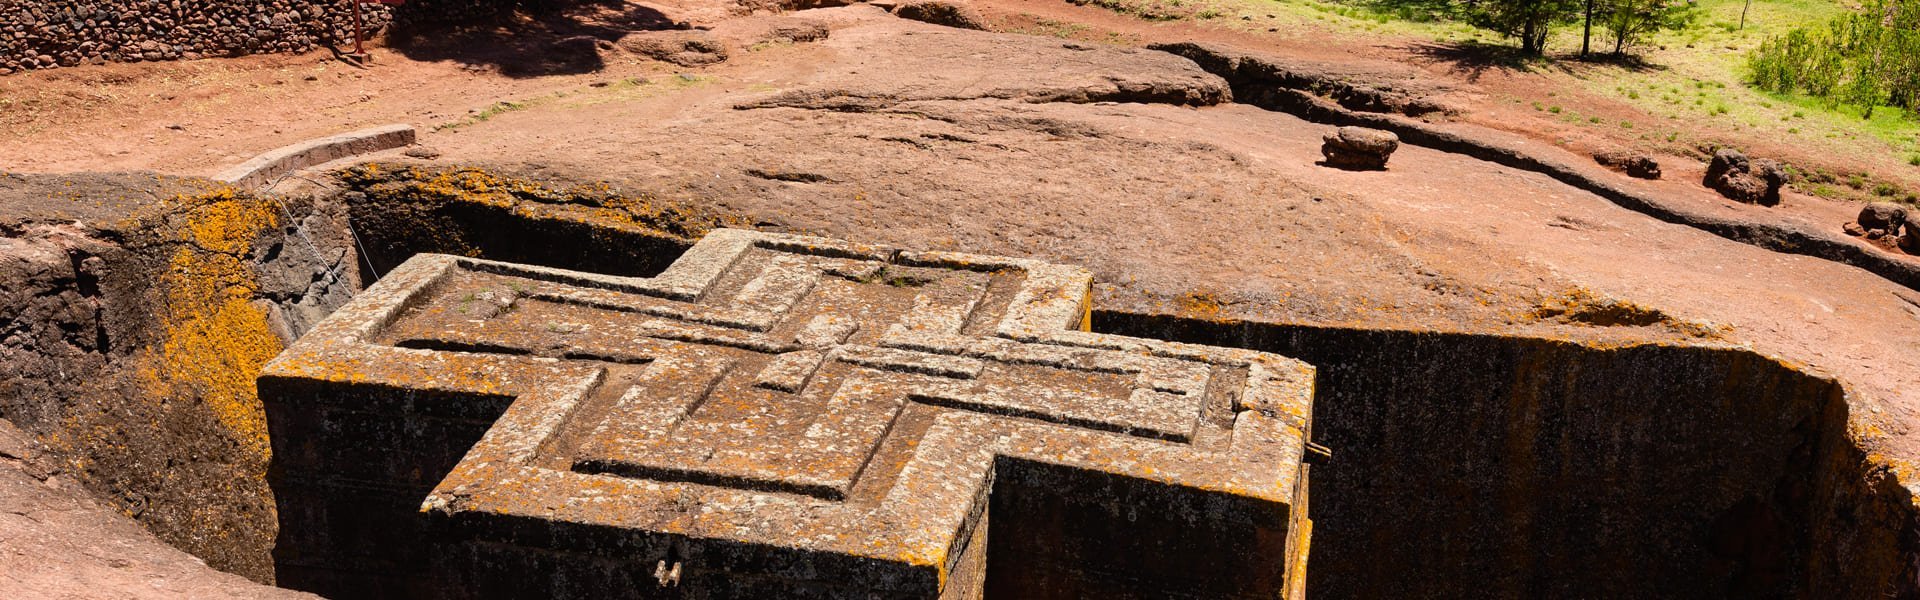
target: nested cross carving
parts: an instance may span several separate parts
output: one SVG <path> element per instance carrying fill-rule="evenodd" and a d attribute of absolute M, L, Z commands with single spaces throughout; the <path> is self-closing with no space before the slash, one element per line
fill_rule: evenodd
<path fill-rule="evenodd" d="M 966 331 L 970 320 L 993 319 L 993 281 L 1024 276 L 949 269 L 907 268 L 845 258 L 754 252 L 740 258 L 745 280 L 695 304 L 475 272 L 428 301 L 388 333 L 398 346 L 471 350 L 642 365 L 626 384 L 602 386 L 600 394 L 617 394 L 604 418 L 584 426 L 575 451 L 575 471 L 800 493 L 836 500 L 845 499 L 907 405 L 916 403 L 1188 443 L 1198 427 L 1211 368 L 1203 363 L 1117 351 L 1025 344 Z M 1215 416 L 1226 419 L 1231 407 L 1222 405 Z"/>
<path fill-rule="evenodd" d="M 426 498 L 424 509 L 474 527 L 499 517 L 633 532 L 636 540 L 699 540 L 845 557 L 825 563 L 774 561 L 774 577 L 847 579 L 910 595 L 943 588 L 967 555 L 998 460 L 1009 459 L 1069 467 L 1253 501 L 1303 519 L 1301 457 L 1310 413 L 1311 371 L 1301 363 L 1268 354 L 1085 333 L 1090 278 L 1084 270 L 1027 260 L 898 251 L 812 238 L 723 230 L 714 232 L 657 278 L 621 278 L 444 256 L 415 257 L 323 323 L 267 368 L 267 377 L 319 387 L 370 384 L 512 400 L 504 413 Z M 1302 535 L 1283 521 L 1257 539 Z"/>

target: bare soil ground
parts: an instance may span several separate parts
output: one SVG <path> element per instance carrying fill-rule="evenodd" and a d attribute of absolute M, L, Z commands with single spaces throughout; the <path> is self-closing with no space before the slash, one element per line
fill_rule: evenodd
<path fill-rule="evenodd" d="M 0 420 L 0 507 L 0 586 L 10 598 L 44 599 L 283 599 L 318 598 L 314 595 L 262 587 L 241 577 L 211 569 L 199 559 L 159 541 L 133 521 L 97 501 L 50 461 L 27 434 Z"/>

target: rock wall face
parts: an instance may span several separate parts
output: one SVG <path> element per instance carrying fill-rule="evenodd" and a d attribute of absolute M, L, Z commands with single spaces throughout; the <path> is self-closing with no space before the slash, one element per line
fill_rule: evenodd
<path fill-rule="evenodd" d="M 1309 598 L 1912 598 L 1916 527 L 1910 494 L 1867 458 L 1849 437 L 1846 392 L 1840 384 L 1743 349 L 1698 346 L 1638 345 L 1599 347 L 1542 338 L 1306 326 L 1095 312 L 1095 331 L 1284 353 L 1316 365 L 1314 441 L 1332 449 L 1332 458 L 1312 466 L 1313 566 L 1307 573 Z"/>
<path fill-rule="evenodd" d="M 357 286 L 342 208 L 299 199 L 267 199 L 211 182 L 139 174 L 0 176 L 0 314 L 0 416 L 46 444 L 60 467 L 113 508 L 135 519 L 162 540 L 220 569 L 269 583 L 273 576 L 268 553 L 274 539 L 271 499 L 264 480 L 268 441 L 252 383 L 253 374 L 289 340 L 345 300 Z"/>
<path fill-rule="evenodd" d="M 267 432 L 253 384 L 262 364 L 357 292 L 369 263 L 387 266 L 423 249 L 595 265 L 624 264 L 632 271 L 657 270 L 680 254 L 705 220 L 585 188 L 565 193 L 473 172 L 415 174 L 404 170 L 377 177 L 362 169 L 366 195 L 267 197 L 210 181 L 136 173 L 69 175 L 0 174 L 0 427 L 9 421 L 46 448 L 45 461 L 115 512 L 127 515 L 161 540 L 216 568 L 261 582 L 275 581 L 271 552 L 276 536 L 273 500 L 266 482 Z M 359 257 L 347 228 L 350 215 L 369 241 L 393 256 Z M 556 246 L 574 239 L 578 252 L 514 251 L 519 240 L 534 246 Z M 490 202 L 524 207 L 523 216 L 477 208 Z M 413 246 L 400 243 L 411 222 L 421 241 Z M 402 202 L 423 190 L 441 190 L 417 203 Z M 0 443 L 0 463 L 18 453 Z M 27 552 L 29 563 L 53 555 Z M 650 239 L 639 232 L 672 229 Z"/>
<path fill-rule="evenodd" d="M 248 0 L 236 2 L 212 2 L 169 0 L 21 0 L 0 11 L 0 74 L 31 69 L 118 62 L 170 60 L 280 52 L 299 52 L 352 42 L 353 15 L 349 4 L 324 0 Z M 390 19 L 389 10 L 379 5 L 365 5 L 364 14 L 368 31 L 379 31 Z"/>

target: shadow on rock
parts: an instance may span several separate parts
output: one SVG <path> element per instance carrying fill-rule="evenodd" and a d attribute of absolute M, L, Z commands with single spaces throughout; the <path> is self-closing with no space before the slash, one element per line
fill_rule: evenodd
<path fill-rule="evenodd" d="M 398 24 L 388 38 L 390 48 L 412 60 L 457 62 L 472 70 L 495 70 L 508 77 L 523 78 L 596 72 L 606 67 L 601 52 L 613 47 L 613 42 L 634 31 L 686 29 L 686 24 L 674 21 L 655 8 L 605 0 L 550 6 L 522 6 L 519 10 L 451 26 L 441 23 L 430 27 L 418 22 Z"/>

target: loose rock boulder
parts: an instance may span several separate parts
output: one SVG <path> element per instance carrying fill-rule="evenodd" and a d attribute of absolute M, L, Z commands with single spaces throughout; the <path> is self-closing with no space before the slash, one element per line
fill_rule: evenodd
<path fill-rule="evenodd" d="M 625 51 L 657 60 L 685 67 L 712 65 L 725 61 L 729 56 L 727 45 L 710 32 L 698 30 L 678 31 L 652 31 L 632 33 L 623 37 L 615 44 Z"/>
<path fill-rule="evenodd" d="M 1342 127 L 1323 138 L 1322 152 L 1327 166 L 1347 169 L 1384 170 L 1391 155 L 1398 148 L 1399 142 L 1397 135 L 1387 131 L 1357 127 Z"/>
<path fill-rule="evenodd" d="M 979 30 L 988 30 L 987 22 L 984 16 L 968 3 L 951 0 L 908 0 L 899 4 L 893 11 L 896 16 L 903 18 L 956 28 Z"/>
<path fill-rule="evenodd" d="M 1906 234 L 1897 239 L 1899 247 L 1910 254 L 1920 254 L 1920 211 L 1910 210 L 1905 212 L 1903 218 Z"/>
<path fill-rule="evenodd" d="M 1886 202 L 1875 202 L 1869 204 L 1862 209 L 1856 220 L 1862 235 L 1874 239 L 1898 236 L 1902 226 L 1908 219 L 1908 209 L 1897 204 Z"/>
<path fill-rule="evenodd" d="M 1607 151 L 1594 154 L 1596 162 L 1610 169 L 1622 172 L 1632 177 L 1653 180 L 1660 179 L 1662 174 L 1660 164 L 1647 155 L 1628 151 Z"/>
<path fill-rule="evenodd" d="M 1770 206 L 1778 205 L 1780 201 L 1779 189 L 1787 180 L 1786 172 L 1777 162 L 1769 159 L 1751 160 L 1737 150 L 1721 149 L 1716 152 L 1709 165 L 1703 184 L 1729 198 L 1740 202 Z"/>

